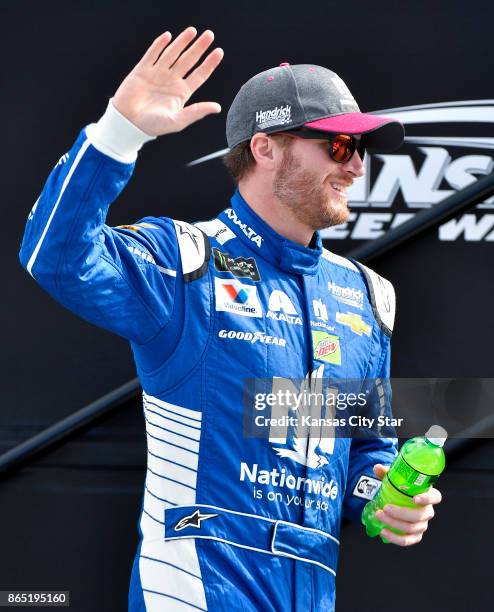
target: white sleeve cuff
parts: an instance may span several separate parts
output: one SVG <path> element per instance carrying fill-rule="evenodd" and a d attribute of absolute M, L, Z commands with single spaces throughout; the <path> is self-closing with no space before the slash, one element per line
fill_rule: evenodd
<path fill-rule="evenodd" d="M 86 134 L 91 144 L 102 153 L 118 161 L 125 163 L 132 163 L 136 160 L 139 149 L 147 142 L 155 139 L 155 136 L 151 136 L 141 130 L 120 113 L 113 105 L 111 98 L 104 114 L 97 123 L 93 123 L 86 128 Z"/>

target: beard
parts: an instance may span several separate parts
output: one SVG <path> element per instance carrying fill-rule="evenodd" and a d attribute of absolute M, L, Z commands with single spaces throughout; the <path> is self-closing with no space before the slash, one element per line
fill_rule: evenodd
<path fill-rule="evenodd" d="M 296 220 L 308 226 L 314 231 L 341 224 L 348 220 L 349 210 L 345 199 L 336 195 L 329 194 L 327 186 L 331 180 L 329 176 L 322 184 L 320 177 L 314 172 L 302 169 L 302 164 L 296 159 L 288 146 L 284 151 L 281 164 L 277 171 L 273 181 L 273 194 L 291 213 Z"/>

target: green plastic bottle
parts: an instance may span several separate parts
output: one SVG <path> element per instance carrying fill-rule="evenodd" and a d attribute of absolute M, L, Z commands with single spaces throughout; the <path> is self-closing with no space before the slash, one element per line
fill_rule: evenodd
<path fill-rule="evenodd" d="M 388 527 L 376 518 L 375 513 L 387 504 L 409 507 L 419 507 L 413 501 L 413 497 L 426 491 L 436 482 L 445 467 L 445 455 L 442 447 L 447 439 L 447 431 L 439 425 L 432 425 L 424 436 L 413 438 L 404 443 L 400 451 L 383 480 L 381 487 L 373 500 L 367 503 L 363 510 L 361 519 L 368 536 L 373 537 L 379 535 L 384 527 L 398 534 L 403 533 L 395 528 Z M 390 542 L 382 536 L 380 536 L 384 543 Z"/>

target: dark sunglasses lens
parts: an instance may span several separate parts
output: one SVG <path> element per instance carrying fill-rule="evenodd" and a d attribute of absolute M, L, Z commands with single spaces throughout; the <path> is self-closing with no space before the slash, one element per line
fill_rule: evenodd
<path fill-rule="evenodd" d="M 340 163 L 344 163 L 350 160 L 356 148 L 355 140 L 351 136 L 342 134 L 335 137 L 330 144 L 330 153 L 333 160 Z"/>

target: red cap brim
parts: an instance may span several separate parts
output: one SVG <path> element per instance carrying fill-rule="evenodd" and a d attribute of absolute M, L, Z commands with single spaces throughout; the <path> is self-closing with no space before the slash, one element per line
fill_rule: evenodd
<path fill-rule="evenodd" d="M 367 147 L 375 151 L 388 152 L 396 149 L 403 143 L 404 137 L 404 129 L 402 124 L 397 120 L 377 115 L 361 113 L 347 113 L 309 122 L 303 125 L 308 128 L 320 131 L 335 133 L 358 134 L 370 134 L 364 139 L 368 142 Z"/>

